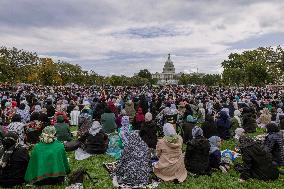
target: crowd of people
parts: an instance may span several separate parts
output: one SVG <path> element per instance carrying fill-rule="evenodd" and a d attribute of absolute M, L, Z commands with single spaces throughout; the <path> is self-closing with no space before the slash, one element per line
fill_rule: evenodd
<path fill-rule="evenodd" d="M 75 170 L 70 169 L 66 151 L 73 151 L 79 148 L 89 154 L 107 154 L 115 158 L 117 162 L 113 177 L 114 187 L 123 184 L 133 187 L 147 186 L 152 178 L 167 182 L 172 181 L 178 184 L 183 182 L 190 176 L 210 175 L 215 171 L 221 171 L 225 174 L 232 168 L 240 173 L 240 182 L 251 178 L 263 180 L 274 180 L 279 178 L 279 168 L 284 165 L 283 137 L 284 133 L 284 90 L 278 89 L 252 87 L 246 88 L 233 88 L 194 86 L 190 87 L 178 86 L 111 87 L 57 86 L 52 87 L 31 85 L 7 86 L 0 86 L 1 115 L 1 128 L 0 137 L 1 141 L 0 158 L 0 187 L 11 187 L 25 184 L 38 185 L 55 185 L 63 183 L 68 174 Z M 242 160 L 242 164 L 232 164 L 233 159 L 222 154 L 221 144 L 225 140 L 233 140 L 235 144 L 235 149 L 229 149 L 240 154 Z M 265 135 L 255 138 L 249 137 L 258 130 L 266 131 Z"/>

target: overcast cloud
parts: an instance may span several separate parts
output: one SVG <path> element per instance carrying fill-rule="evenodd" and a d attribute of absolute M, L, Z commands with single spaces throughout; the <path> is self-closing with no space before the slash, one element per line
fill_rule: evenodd
<path fill-rule="evenodd" d="M 231 52 L 237 52 L 262 46 L 271 46 L 284 45 L 284 0 L 276 0 L 264 1 L 258 0 L 156 0 L 122 0 L 116 1 L 108 0 L 0 0 L 0 45 L 19 48 L 36 52 L 41 56 L 48 56 L 57 59 L 66 60 L 74 64 L 80 64 L 84 70 L 93 70 L 102 75 L 117 74 L 131 75 L 141 69 L 147 68 L 152 72 L 161 72 L 168 53 L 171 53 L 177 72 L 193 72 L 198 68 L 200 72 L 213 73 L 220 73 L 221 69 L 220 64 Z"/>

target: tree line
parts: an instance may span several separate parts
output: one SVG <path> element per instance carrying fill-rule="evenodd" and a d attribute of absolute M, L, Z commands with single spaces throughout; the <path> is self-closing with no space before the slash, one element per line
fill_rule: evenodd
<path fill-rule="evenodd" d="M 157 79 L 152 79 L 151 74 L 147 69 L 141 70 L 137 74 L 132 77 L 122 75 L 102 76 L 93 71 L 84 71 L 79 65 L 59 60 L 56 62 L 50 58 L 40 58 L 36 53 L 14 48 L 0 47 L 0 82 L 17 83 L 26 83 L 48 85 L 64 85 L 74 83 L 81 85 L 102 85 L 107 84 L 115 86 L 121 86 L 125 85 L 132 86 L 141 86 L 147 84 L 157 84 Z M 181 75 L 178 79 L 180 84 L 184 85 L 191 84 L 213 86 L 223 85 L 246 86 L 260 86 L 268 84 L 282 84 L 284 79 L 284 51 L 279 45 L 277 48 L 265 47 L 267 48 L 262 47 L 252 50 L 245 51 L 241 53 L 232 53 L 221 64 L 224 70 L 222 74 L 204 74 L 200 73 L 186 74 Z"/>

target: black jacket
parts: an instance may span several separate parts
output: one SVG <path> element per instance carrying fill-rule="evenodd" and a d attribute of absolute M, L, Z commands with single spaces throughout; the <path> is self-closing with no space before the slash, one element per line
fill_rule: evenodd
<path fill-rule="evenodd" d="M 209 153 L 210 145 L 208 141 L 205 137 L 198 137 L 194 139 L 187 143 L 187 146 L 185 156 L 185 161 L 186 169 L 190 172 L 200 175 L 210 175 L 211 173 L 209 163 Z"/>
<path fill-rule="evenodd" d="M 243 163 L 243 167 L 241 171 L 241 178 L 244 179 L 255 178 L 261 180 L 274 180 L 278 178 L 279 177 L 279 173 L 277 167 L 273 164 L 272 159 L 272 155 L 264 149 L 264 147 L 258 143 L 254 142 L 255 143 L 248 144 L 244 147 L 241 147 L 241 152 Z"/>
<path fill-rule="evenodd" d="M 91 154 L 101 154 L 105 153 L 108 147 L 108 144 L 109 140 L 107 135 L 101 130 L 101 131 L 94 136 L 90 134 L 87 132 L 84 136 L 79 139 L 79 141 L 83 143 L 83 149 L 87 152 Z"/>
<path fill-rule="evenodd" d="M 209 138 L 213 136 L 218 136 L 218 133 L 216 124 L 214 122 L 210 122 L 206 121 L 203 123 L 202 124 L 201 129 L 202 127 L 204 137 L 208 139 Z"/>
<path fill-rule="evenodd" d="M 244 129 L 246 133 L 252 133 L 256 131 L 257 125 L 256 120 L 254 115 L 250 113 L 247 113 L 243 115 L 243 129 Z"/>
<path fill-rule="evenodd" d="M 49 118 L 54 116 L 55 112 L 55 108 L 51 105 L 46 105 L 47 113 L 47 115 Z"/>
<path fill-rule="evenodd" d="M 221 154 L 220 150 L 218 150 L 214 151 L 214 152 L 210 154 L 209 158 L 210 166 L 211 168 L 215 168 L 218 169 L 221 163 Z"/>
<path fill-rule="evenodd" d="M 183 143 L 185 143 L 185 144 L 191 140 L 192 140 L 192 129 L 194 128 L 194 124 L 192 123 L 185 122 L 181 125 L 183 132 L 183 136 L 182 134 L 183 138 Z"/>
<path fill-rule="evenodd" d="M 8 164 L 4 169 L 0 170 L 0 186 L 5 187 L 12 187 L 18 185 L 20 185 L 24 183 L 24 178 L 28 164 L 29 160 L 29 154 L 27 150 L 25 148 L 21 147 L 16 149 L 12 155 Z"/>
<path fill-rule="evenodd" d="M 150 148 L 156 149 L 157 141 L 158 141 L 157 136 L 157 128 L 156 123 L 155 125 L 153 121 L 149 122 L 146 122 L 141 125 L 140 136 L 142 139 L 148 146 Z"/>
<path fill-rule="evenodd" d="M 283 143 L 283 139 L 280 133 L 272 132 L 274 133 L 270 133 L 265 139 L 264 144 L 266 148 L 272 155 L 273 161 L 276 163 L 280 166 L 284 165 L 284 154 L 283 147 L 284 149 Z"/>

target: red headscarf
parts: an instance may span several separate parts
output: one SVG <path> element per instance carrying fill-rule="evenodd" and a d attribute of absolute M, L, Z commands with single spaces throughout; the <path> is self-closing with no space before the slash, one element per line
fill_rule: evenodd
<path fill-rule="evenodd" d="M 12 101 L 11 103 L 12 107 L 13 108 L 17 107 L 17 102 L 16 101 Z"/>
<path fill-rule="evenodd" d="M 139 107 L 136 114 L 136 122 L 143 122 L 145 120 L 145 116 L 144 115 L 141 107 Z"/>

